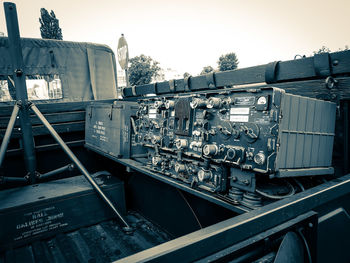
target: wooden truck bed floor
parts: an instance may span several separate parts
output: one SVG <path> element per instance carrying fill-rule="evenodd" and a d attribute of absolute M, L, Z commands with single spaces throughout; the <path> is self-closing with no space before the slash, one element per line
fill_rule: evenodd
<path fill-rule="evenodd" d="M 31 262 L 90 262 L 111 262 L 149 248 L 160 244 L 170 240 L 169 236 L 136 212 L 129 212 L 126 217 L 128 222 L 134 227 L 135 231 L 132 235 L 125 233 L 117 222 L 110 220 L 97 224 L 81 228 L 75 231 L 57 234 L 56 236 L 47 239 L 36 241 L 28 245 L 13 249 L 8 250 L 0 254 L 0 263 Z"/>

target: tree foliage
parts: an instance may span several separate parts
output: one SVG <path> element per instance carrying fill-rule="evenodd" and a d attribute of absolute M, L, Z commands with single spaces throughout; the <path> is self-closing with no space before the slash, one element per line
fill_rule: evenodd
<path fill-rule="evenodd" d="M 153 80 L 151 79 L 157 76 L 158 76 L 161 69 L 158 65 L 159 65 L 159 62 L 155 61 L 150 57 L 142 54 L 139 56 L 137 56 L 129 60 L 130 64 L 129 71 L 129 79 L 130 85 L 139 85 L 148 84 Z"/>
<path fill-rule="evenodd" d="M 315 54 L 330 53 L 331 51 L 328 47 L 324 46 L 323 46 L 318 50 L 313 52 L 314 56 Z"/>
<path fill-rule="evenodd" d="M 41 18 L 39 18 L 40 25 L 41 23 L 40 29 L 41 37 L 44 39 L 54 39 L 61 40 L 63 39 L 62 32 L 62 31 L 59 25 L 59 20 L 57 19 L 53 10 L 52 9 L 50 13 L 44 8 L 40 8 Z"/>
<path fill-rule="evenodd" d="M 313 55 L 325 53 L 329 53 L 333 52 L 328 48 L 329 47 L 323 46 L 321 48 L 316 51 L 313 51 Z M 347 51 L 349 50 L 349 46 L 347 45 L 345 45 L 344 48 L 340 48 L 336 51 Z"/>
<path fill-rule="evenodd" d="M 191 74 L 187 72 L 186 71 L 183 75 L 183 78 L 186 78 L 191 76 Z"/>
<path fill-rule="evenodd" d="M 238 67 L 238 63 L 239 63 L 238 59 L 235 53 L 233 52 L 231 53 L 230 53 L 220 56 L 218 63 L 218 67 L 219 71 L 223 71 L 232 70 L 236 69 Z"/>
<path fill-rule="evenodd" d="M 214 71 L 214 68 L 210 66 L 207 66 L 203 67 L 203 68 L 200 74 L 200 75 L 204 75 L 210 73 Z"/>

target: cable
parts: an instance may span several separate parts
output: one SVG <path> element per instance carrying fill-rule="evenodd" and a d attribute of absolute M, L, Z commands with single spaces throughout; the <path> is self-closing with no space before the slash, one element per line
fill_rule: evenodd
<path fill-rule="evenodd" d="M 299 186 L 302 191 L 305 191 L 305 189 L 303 185 L 295 178 L 293 178 L 294 182 Z"/>
<path fill-rule="evenodd" d="M 132 129 L 133 129 L 135 135 L 139 134 L 138 133 L 136 127 L 135 120 L 132 118 L 134 117 L 130 117 Z"/>
<path fill-rule="evenodd" d="M 271 199 L 275 199 L 278 200 L 283 199 L 287 197 L 293 196 L 295 193 L 295 189 L 292 184 L 287 181 L 285 181 L 289 188 L 290 188 L 290 192 L 287 194 L 282 196 L 278 195 L 272 195 L 262 191 L 258 189 L 256 189 L 256 192 L 264 197 Z"/>
<path fill-rule="evenodd" d="M 191 206 L 188 202 L 187 200 L 179 189 L 176 189 L 182 197 L 190 209 L 198 224 L 201 229 L 203 228 L 197 216 Z"/>
<path fill-rule="evenodd" d="M 312 259 L 310 249 L 306 239 L 301 229 L 298 229 L 298 232 L 301 237 L 303 241 L 307 252 L 309 263 L 312 263 Z"/>

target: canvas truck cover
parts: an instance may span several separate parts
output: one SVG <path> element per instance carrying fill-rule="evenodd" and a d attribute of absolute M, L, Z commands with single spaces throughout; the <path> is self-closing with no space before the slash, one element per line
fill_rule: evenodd
<path fill-rule="evenodd" d="M 57 40 L 51 40 L 22 38 L 22 48 L 24 64 L 24 72 L 29 79 L 32 76 L 58 76 L 61 81 L 62 93 L 62 97 L 59 101 L 84 101 L 89 100 L 112 99 L 117 98 L 117 89 L 116 66 L 114 53 L 108 46 L 96 44 L 72 42 Z M 5 79 L 13 74 L 12 64 L 8 41 L 7 37 L 0 37 L 0 78 Z"/>

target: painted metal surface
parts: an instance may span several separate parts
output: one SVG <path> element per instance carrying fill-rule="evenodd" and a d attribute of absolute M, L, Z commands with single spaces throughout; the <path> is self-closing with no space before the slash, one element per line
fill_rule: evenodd
<path fill-rule="evenodd" d="M 187 235 L 176 239 L 156 247 L 131 256 L 120 261 L 121 262 L 189 262 L 197 259 L 212 254 L 229 246 L 259 233 L 265 229 L 271 228 L 304 213 L 326 204 L 331 201 L 344 196 L 350 192 L 350 174 L 318 186 L 296 195 L 241 215 Z"/>
<path fill-rule="evenodd" d="M 29 112 L 27 106 L 28 98 L 25 78 L 24 67 L 21 43 L 18 22 L 16 6 L 15 4 L 6 2 L 4 5 L 6 20 L 8 35 L 10 49 L 12 61 L 13 79 L 16 89 L 16 100 L 22 104 L 19 114 L 23 142 L 24 158 L 30 182 L 34 184 L 36 176 L 36 161 L 32 128 L 30 121 Z"/>

